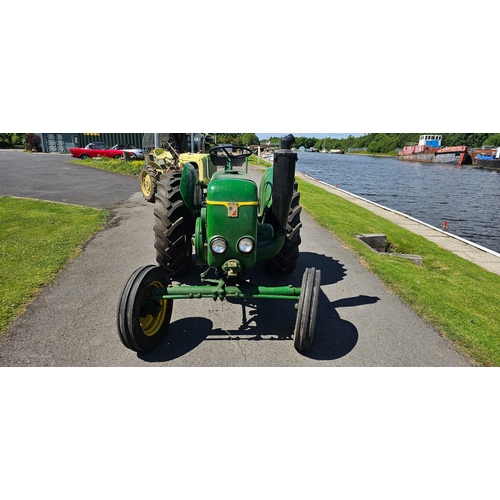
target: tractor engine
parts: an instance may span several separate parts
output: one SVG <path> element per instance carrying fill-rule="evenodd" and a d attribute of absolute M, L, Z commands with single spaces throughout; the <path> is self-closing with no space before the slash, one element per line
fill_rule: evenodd
<path fill-rule="evenodd" d="M 217 172 L 207 188 L 206 207 L 205 211 L 206 223 L 206 263 L 211 267 L 222 270 L 225 275 L 232 276 L 240 275 L 243 270 L 254 266 L 257 258 L 258 192 L 255 182 L 246 176 L 233 171 Z"/>

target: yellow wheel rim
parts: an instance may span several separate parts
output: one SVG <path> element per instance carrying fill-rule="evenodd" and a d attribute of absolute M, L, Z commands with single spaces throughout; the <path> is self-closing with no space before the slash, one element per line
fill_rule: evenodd
<path fill-rule="evenodd" d="M 141 177 L 141 188 L 144 194 L 148 196 L 151 194 L 152 186 L 152 184 L 150 176 L 147 172 L 144 172 Z"/>
<path fill-rule="evenodd" d="M 144 335 L 149 336 L 153 336 L 158 333 L 162 326 L 165 320 L 167 314 L 168 308 L 168 299 L 162 299 L 159 303 L 161 308 L 158 314 L 154 316 L 150 314 L 140 317 L 140 324 Z M 145 297 L 150 296 L 150 290 L 153 288 L 164 288 L 164 285 L 158 281 L 153 281 L 149 286 L 145 294 Z"/>

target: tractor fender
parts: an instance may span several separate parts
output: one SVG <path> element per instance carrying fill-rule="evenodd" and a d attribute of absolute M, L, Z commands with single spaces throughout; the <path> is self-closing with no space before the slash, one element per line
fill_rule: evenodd
<path fill-rule="evenodd" d="M 151 160 L 147 162 L 147 166 L 151 166 L 152 167 L 156 170 L 160 172 L 163 172 L 164 170 L 164 168 L 159 165 L 159 164 Z"/>
<path fill-rule="evenodd" d="M 271 208 L 272 204 L 273 178 L 273 174 L 274 168 L 270 167 L 264 174 L 261 180 L 259 188 L 259 219 L 263 220 L 267 211 Z"/>
<path fill-rule="evenodd" d="M 190 163 L 186 163 L 182 170 L 180 190 L 183 200 L 188 210 L 193 215 L 198 208 L 199 210 L 199 192 L 200 188 L 199 181 L 199 176 L 197 168 Z"/>

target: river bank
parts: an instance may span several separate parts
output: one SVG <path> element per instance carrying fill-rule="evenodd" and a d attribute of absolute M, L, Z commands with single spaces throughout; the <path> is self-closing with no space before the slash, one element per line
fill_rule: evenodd
<path fill-rule="evenodd" d="M 440 245 L 443 241 L 463 243 L 419 223 L 390 212 L 335 188 L 326 186 L 309 177 L 297 174 L 301 196 L 301 204 L 314 220 L 340 238 L 346 246 L 360 257 L 367 267 L 383 281 L 385 285 L 404 301 L 422 317 L 434 325 L 464 353 L 481 366 L 500 366 L 500 310 L 497 305 L 500 300 L 500 275 L 485 268 L 460 255 L 458 251 L 449 250 Z M 358 239 L 357 234 L 384 233 L 393 249 L 399 253 L 417 255 L 423 259 L 421 266 L 392 254 L 383 254 L 374 251 Z M 423 231 L 431 230 L 439 241 L 428 235 L 422 236 L 415 229 L 416 224 Z M 398 223 L 391 221 L 393 217 L 399 218 Z M 493 257 L 493 263 L 498 262 L 498 257 Z M 380 209 L 386 213 L 379 216 Z M 413 223 L 413 228 L 404 227 Z"/>

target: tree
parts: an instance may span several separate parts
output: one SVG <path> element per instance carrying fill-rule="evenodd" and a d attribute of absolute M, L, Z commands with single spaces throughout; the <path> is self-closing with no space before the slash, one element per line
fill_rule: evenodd
<path fill-rule="evenodd" d="M 241 133 L 241 138 L 242 144 L 240 145 L 247 146 L 252 146 L 259 145 L 259 140 L 256 134 L 254 133 L 243 133 L 242 135 Z"/>
<path fill-rule="evenodd" d="M 25 138 L 25 134 L 19 133 L 0 133 L 0 148 L 10 148 L 14 146 L 24 144 Z"/>
<path fill-rule="evenodd" d="M 385 154 L 395 150 L 397 146 L 398 142 L 397 138 L 391 133 L 392 137 L 387 134 L 377 134 L 375 138 L 369 144 L 366 150 L 370 153 L 378 153 Z"/>
<path fill-rule="evenodd" d="M 493 134 L 488 136 L 487 139 L 487 144 L 485 143 L 482 145 L 487 145 L 496 146 L 496 147 L 500 146 L 500 133 L 498 134 Z"/>
<path fill-rule="evenodd" d="M 41 138 L 37 134 L 29 133 L 27 134 L 26 135 L 26 149 L 30 151 L 40 151 L 40 146 Z"/>
<path fill-rule="evenodd" d="M 217 141 L 220 144 L 232 144 L 236 146 L 245 146 L 259 145 L 259 140 L 255 133 L 216 133 Z"/>

